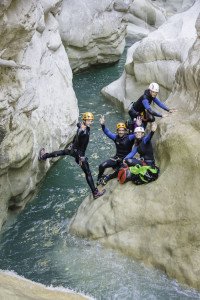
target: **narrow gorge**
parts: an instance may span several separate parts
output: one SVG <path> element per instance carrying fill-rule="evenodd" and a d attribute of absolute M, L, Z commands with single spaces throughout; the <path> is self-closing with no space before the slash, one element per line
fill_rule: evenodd
<path fill-rule="evenodd" d="M 101 1 L 81 0 L 77 3 L 67 0 L 50 0 L 28 1 L 5 0 L 0 3 L 0 70 L 1 74 L 0 105 L 0 225 L 2 229 L 0 237 L 0 269 L 12 271 L 26 278 L 45 285 L 51 288 L 24 281 L 14 273 L 1 271 L 0 296 L 6 299 L 29 299 L 29 289 L 34 289 L 33 299 L 53 299 L 55 294 L 57 299 L 114 299 L 162 299 L 167 298 L 198 299 L 200 286 L 199 275 L 200 250 L 199 245 L 199 193 L 200 147 L 198 142 L 200 129 L 199 107 L 200 71 L 199 67 L 200 31 L 200 0 L 186 0 L 174 1 L 150 0 L 105 0 Z M 152 81 L 158 82 L 161 88 L 159 98 L 170 107 L 177 108 L 177 112 L 159 121 L 155 141 L 156 160 L 162 171 L 158 180 L 148 185 L 136 186 L 131 183 L 120 185 L 115 179 L 106 184 L 106 195 L 94 201 L 86 185 L 84 175 L 69 156 L 61 160 L 56 158 L 42 162 L 37 161 L 39 150 L 43 147 L 49 151 L 62 149 L 73 139 L 79 115 L 85 111 L 93 111 L 95 118 L 87 153 L 95 180 L 99 163 L 114 152 L 114 145 L 103 136 L 98 120 L 103 113 L 109 128 L 113 131 L 118 121 L 127 119 L 127 111 L 130 103 L 138 98 Z M 91 296 L 68 294 L 69 290 L 53 289 L 57 286 L 62 286 Z M 179 285 L 174 279 L 187 285 Z"/>

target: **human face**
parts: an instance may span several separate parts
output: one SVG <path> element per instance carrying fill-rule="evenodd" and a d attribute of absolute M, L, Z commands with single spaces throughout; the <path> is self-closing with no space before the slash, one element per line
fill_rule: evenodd
<path fill-rule="evenodd" d="M 88 119 L 86 120 L 85 121 L 85 125 L 89 127 L 92 125 L 93 121 L 93 120 Z"/>
<path fill-rule="evenodd" d="M 144 133 L 142 132 L 136 132 L 135 135 L 137 139 L 141 139 L 144 135 Z"/>
<path fill-rule="evenodd" d="M 157 98 L 156 97 L 158 93 L 150 90 L 150 93 L 153 98 Z"/>
<path fill-rule="evenodd" d="M 117 131 L 117 132 L 119 136 L 119 137 L 123 137 L 125 135 L 126 131 L 124 128 L 119 128 Z"/>

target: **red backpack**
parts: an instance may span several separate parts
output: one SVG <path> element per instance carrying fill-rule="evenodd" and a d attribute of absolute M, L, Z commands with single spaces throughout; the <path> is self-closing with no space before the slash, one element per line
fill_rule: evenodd
<path fill-rule="evenodd" d="M 118 173 L 118 181 L 121 183 L 119 184 L 124 184 L 126 182 L 131 180 L 131 173 L 128 166 L 121 168 Z"/>

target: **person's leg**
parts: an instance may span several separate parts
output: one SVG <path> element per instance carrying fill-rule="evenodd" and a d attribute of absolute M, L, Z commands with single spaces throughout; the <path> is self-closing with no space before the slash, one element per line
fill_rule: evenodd
<path fill-rule="evenodd" d="M 110 174 L 109 173 L 106 177 L 108 178 L 106 178 L 106 182 L 112 179 L 117 178 L 119 170 L 123 165 L 123 161 L 120 159 L 118 159 L 117 162 L 117 164 L 114 168 L 114 172 Z"/>
<path fill-rule="evenodd" d="M 143 123 L 144 129 L 146 129 L 148 123 L 156 122 L 155 121 L 155 117 L 147 111 L 145 110 L 144 114 Z"/>
<path fill-rule="evenodd" d="M 134 166 L 138 164 L 141 165 L 143 165 L 142 161 L 138 159 L 134 158 L 130 159 L 129 157 L 129 159 L 125 159 L 125 163 L 129 166 Z"/>
<path fill-rule="evenodd" d="M 117 166 L 117 160 L 113 159 L 109 159 L 105 161 L 99 165 L 99 173 L 97 179 L 99 181 L 103 174 L 106 168 L 110 168 L 111 167 L 113 168 Z"/>
<path fill-rule="evenodd" d="M 86 180 L 92 192 L 93 193 L 94 193 L 96 189 L 94 183 L 92 175 L 90 169 L 89 165 L 88 160 L 85 156 L 83 159 L 82 157 L 81 163 L 81 167 L 85 174 Z"/>
<path fill-rule="evenodd" d="M 139 114 L 137 111 L 135 111 L 133 107 L 132 107 L 128 112 L 132 120 L 134 120 L 134 118 L 137 118 Z"/>
<path fill-rule="evenodd" d="M 81 167 L 85 174 L 86 180 L 92 192 L 94 199 L 96 199 L 103 195 L 106 191 L 107 190 L 102 190 L 101 192 L 95 187 L 92 175 L 90 169 L 88 161 L 89 160 L 85 157 L 83 158 L 82 156 L 81 163 Z"/>
<path fill-rule="evenodd" d="M 46 153 L 44 148 L 41 149 L 39 155 L 39 160 L 46 160 L 47 158 L 51 158 L 61 156 L 69 155 L 74 156 L 72 152 L 73 152 L 70 144 L 68 147 L 63 150 L 60 150 L 49 153 Z"/>

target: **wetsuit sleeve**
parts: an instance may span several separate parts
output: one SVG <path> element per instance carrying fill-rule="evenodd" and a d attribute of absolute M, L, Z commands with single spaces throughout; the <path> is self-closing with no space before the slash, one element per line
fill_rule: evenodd
<path fill-rule="evenodd" d="M 77 130 L 77 134 L 78 136 L 86 134 L 86 129 L 83 130 L 81 127 L 81 123 L 78 123 L 77 125 L 78 129 Z M 86 128 L 87 128 L 87 127 L 86 126 Z"/>
<path fill-rule="evenodd" d="M 135 134 L 132 134 L 128 135 L 129 140 L 132 141 L 135 139 Z"/>
<path fill-rule="evenodd" d="M 117 136 L 117 135 L 112 133 L 109 129 L 104 126 L 106 125 L 101 125 L 102 127 L 103 132 L 107 135 L 105 136 L 108 136 L 110 139 L 115 140 Z"/>
<path fill-rule="evenodd" d="M 153 98 L 155 99 L 153 101 L 161 108 L 167 111 L 169 111 L 169 108 L 157 98 Z"/>
<path fill-rule="evenodd" d="M 150 105 L 148 100 L 146 99 L 145 98 L 142 102 L 142 103 L 147 111 L 152 115 L 158 117 L 162 117 L 162 115 L 161 114 L 156 112 L 153 110 L 152 109 Z"/>
<path fill-rule="evenodd" d="M 151 131 L 148 135 L 145 136 L 143 140 L 144 144 L 148 144 L 146 143 L 149 142 L 153 136 L 154 134 L 155 133 Z"/>
<path fill-rule="evenodd" d="M 134 146 L 132 150 L 124 159 L 126 159 L 133 158 L 137 152 L 137 148 L 138 150 L 137 146 Z"/>

